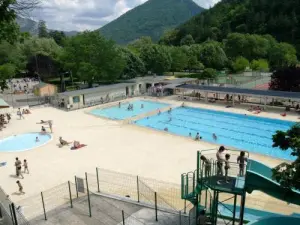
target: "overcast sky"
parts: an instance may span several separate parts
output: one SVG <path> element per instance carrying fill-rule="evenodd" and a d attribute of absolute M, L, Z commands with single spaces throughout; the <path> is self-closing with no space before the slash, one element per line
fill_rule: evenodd
<path fill-rule="evenodd" d="M 47 24 L 48 28 L 52 29 L 68 31 L 74 30 L 78 31 L 89 30 L 97 29 L 118 17 L 127 11 L 147 1 L 148 0 L 42 0 L 41 8 L 32 12 L 31 17 L 35 20 L 45 20 Z M 197 3 L 204 8 L 208 8 L 220 0 L 193 0 Z"/>

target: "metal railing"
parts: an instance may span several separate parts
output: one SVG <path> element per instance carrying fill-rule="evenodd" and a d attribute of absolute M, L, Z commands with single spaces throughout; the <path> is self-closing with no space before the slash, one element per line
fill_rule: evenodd
<path fill-rule="evenodd" d="M 194 225 L 196 220 L 191 210 L 194 206 L 181 199 L 181 185 L 156 180 L 113 171 L 99 168 L 96 168 L 95 174 L 86 173 L 86 177 L 80 177 L 76 176 L 74 182 L 69 181 L 59 185 L 51 189 L 44 191 L 37 195 L 16 202 L 16 206 L 20 206 L 24 210 L 25 220 L 34 223 L 38 223 L 44 220 L 55 220 L 60 213 L 65 213 L 64 218 L 66 218 L 70 209 L 72 213 L 80 213 L 96 221 L 103 222 L 104 218 L 115 223 L 143 225 L 145 223 L 126 208 L 123 208 L 112 202 L 112 198 L 116 201 L 124 201 L 130 204 L 136 204 L 143 208 L 149 209 L 152 214 L 153 222 L 166 225 Z M 9 225 L 17 225 L 13 223 L 6 223 Z M 18 223 L 26 225 L 30 223 Z M 105 204 L 107 207 L 102 208 Z"/>

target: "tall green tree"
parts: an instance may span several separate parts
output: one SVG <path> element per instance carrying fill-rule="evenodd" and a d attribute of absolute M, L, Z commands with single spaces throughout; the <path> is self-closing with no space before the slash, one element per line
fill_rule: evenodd
<path fill-rule="evenodd" d="M 300 190 L 300 124 L 298 123 L 293 126 L 293 127 L 286 131 L 276 131 L 276 134 L 273 135 L 273 147 L 279 147 L 282 151 L 291 150 L 291 155 L 295 157 L 295 161 L 288 163 L 283 163 L 279 165 L 273 169 L 273 178 L 278 182 L 285 188 L 289 189 L 294 188 Z"/>
<path fill-rule="evenodd" d="M 234 62 L 233 61 L 232 67 L 235 72 L 244 72 L 246 68 L 250 66 L 250 65 L 249 61 L 245 58 L 240 56 L 241 57 L 237 57 Z"/>
<path fill-rule="evenodd" d="M 64 32 L 63 31 L 59 31 L 55 30 L 54 31 L 50 31 L 48 34 L 49 37 L 54 39 L 56 43 L 60 46 L 63 46 L 66 39 L 66 36 Z"/>
<path fill-rule="evenodd" d="M 161 74 L 170 70 L 172 61 L 171 56 L 168 50 L 165 46 L 161 46 L 156 44 L 151 44 L 153 45 L 147 45 L 142 48 L 140 57 L 144 62 L 147 70 L 156 73 Z"/>
<path fill-rule="evenodd" d="M 297 60 L 296 49 L 291 45 L 287 43 L 279 43 L 270 49 L 269 54 L 269 60 L 271 68 L 276 69 L 290 66 L 295 65 L 297 64 Z"/>
<path fill-rule="evenodd" d="M 257 59 L 259 60 L 254 60 L 251 62 L 251 66 L 252 70 L 264 72 L 268 72 L 269 70 L 269 64 L 267 60 L 263 59 Z"/>
<path fill-rule="evenodd" d="M 50 38 L 43 38 L 33 37 L 26 40 L 20 46 L 21 53 L 24 57 L 27 63 L 27 68 L 31 74 L 36 73 L 40 75 L 42 79 L 44 78 L 58 75 L 59 66 L 58 63 L 59 57 L 62 51 L 62 48 L 56 44 L 54 40 Z"/>
<path fill-rule="evenodd" d="M 39 38 L 46 38 L 50 35 L 48 35 L 47 25 L 46 27 L 46 22 L 42 20 L 39 20 L 38 25 L 38 34 Z"/>
<path fill-rule="evenodd" d="M 121 74 L 124 69 L 126 63 L 117 47 L 113 41 L 105 39 L 98 31 L 85 31 L 75 36 L 70 38 L 66 41 L 63 53 L 60 58 L 66 67 L 72 71 L 73 75 L 80 78 L 84 81 L 88 82 L 89 86 L 92 87 L 93 82 L 108 81 L 114 81 L 119 78 Z"/>
<path fill-rule="evenodd" d="M 181 39 L 180 44 L 181 45 L 188 45 L 189 46 L 195 43 L 194 39 L 193 39 L 192 35 L 188 34 L 190 35 L 187 35 Z"/>
<path fill-rule="evenodd" d="M 175 72 L 179 72 L 184 69 L 187 68 L 188 62 L 188 58 L 187 56 L 182 49 L 183 48 L 174 47 L 170 47 L 169 50 L 171 57 L 172 61 L 170 71 L 173 72 L 173 76 Z"/>
<path fill-rule="evenodd" d="M 3 90 L 7 89 L 7 85 L 6 80 L 11 78 L 15 75 L 16 69 L 14 65 L 10 63 L 5 64 L 1 65 L 0 66 L 0 87 L 1 91 L 5 91 Z"/>
<path fill-rule="evenodd" d="M 146 69 L 144 63 L 140 58 L 140 57 L 132 52 L 127 48 L 124 48 L 120 47 L 120 51 L 124 60 L 125 60 L 125 66 L 121 76 L 122 79 L 129 79 L 134 78 L 140 76 L 144 76 L 146 73 Z"/>
<path fill-rule="evenodd" d="M 203 44 L 200 53 L 200 61 L 203 63 L 205 67 L 218 69 L 222 69 L 226 64 L 228 60 L 226 55 L 224 51 L 221 47 L 219 43 L 212 41 L 208 41 Z"/>

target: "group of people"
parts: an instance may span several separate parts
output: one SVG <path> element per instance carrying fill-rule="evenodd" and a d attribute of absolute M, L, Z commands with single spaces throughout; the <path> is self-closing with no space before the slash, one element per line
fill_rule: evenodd
<path fill-rule="evenodd" d="M 20 92 L 29 93 L 35 85 L 39 83 L 39 80 L 35 78 L 24 78 L 22 79 L 11 79 L 7 80 L 7 84 L 10 90 L 12 90 L 14 92 Z"/>
<path fill-rule="evenodd" d="M 73 142 L 69 142 L 65 140 L 61 137 L 59 137 L 59 143 L 61 147 L 66 146 L 71 144 Z M 86 145 L 81 144 L 79 141 L 74 140 L 73 143 L 72 149 L 77 149 L 82 147 Z"/>
<path fill-rule="evenodd" d="M 20 108 L 18 108 L 17 115 L 18 115 L 20 120 L 25 118 L 24 115 L 25 114 L 31 114 L 30 110 L 28 109 L 22 109 L 22 112 Z"/>
<path fill-rule="evenodd" d="M 230 162 L 231 155 L 227 153 L 225 154 L 226 150 L 224 146 L 220 146 L 216 154 L 217 162 L 217 174 L 216 174 L 218 178 L 217 184 L 222 184 L 223 180 L 223 176 L 226 184 L 230 182 L 228 175 L 229 169 L 230 171 L 230 166 L 233 162 Z M 237 158 L 237 163 L 239 166 L 239 176 L 244 176 L 245 172 L 245 167 L 248 160 L 244 151 L 241 151 L 239 156 Z M 209 177 L 211 174 L 211 169 L 212 169 L 211 165 L 211 161 L 208 159 L 203 155 L 201 155 L 200 159 L 201 159 L 204 170 L 205 177 Z"/>
<path fill-rule="evenodd" d="M 25 173 L 29 174 L 29 172 L 28 163 L 26 159 L 24 159 L 23 164 L 23 166 L 21 161 L 17 156 L 15 163 L 15 167 L 16 177 L 22 177 L 20 178 L 24 179 L 24 177 L 22 173 L 22 172 Z M 24 194 L 23 187 L 20 181 L 18 181 L 20 180 L 16 181 L 17 185 L 18 185 L 19 191 L 22 194 Z M 22 170 L 22 165 L 24 168 L 23 172 Z"/>
<path fill-rule="evenodd" d="M 3 128 L 7 128 L 6 127 L 5 125 L 9 123 L 11 119 L 11 115 L 8 113 L 6 114 L 0 114 L 0 132 Z"/>
<path fill-rule="evenodd" d="M 42 120 L 38 123 L 36 124 L 42 124 L 41 129 L 41 134 L 45 134 L 47 133 L 46 129 L 44 125 L 48 124 L 49 128 L 51 133 L 53 133 L 53 121 L 51 120 Z"/>

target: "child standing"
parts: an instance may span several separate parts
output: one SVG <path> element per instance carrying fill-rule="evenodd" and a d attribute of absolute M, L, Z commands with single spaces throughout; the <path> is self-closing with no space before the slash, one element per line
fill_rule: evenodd
<path fill-rule="evenodd" d="M 228 175 L 228 171 L 230 168 L 230 164 L 229 160 L 230 158 L 230 154 L 226 154 L 225 157 L 225 168 L 224 166 L 225 172 L 225 182 L 228 183 L 229 183 Z"/>
<path fill-rule="evenodd" d="M 200 159 L 204 162 L 202 163 L 205 173 L 205 177 L 209 177 L 211 172 L 211 162 L 203 155 L 201 155 Z"/>
<path fill-rule="evenodd" d="M 245 157 L 245 153 L 246 152 L 242 151 L 240 152 L 240 156 L 238 156 L 237 161 L 238 164 L 239 162 L 239 176 L 244 176 L 245 163 L 247 162 L 247 158 Z"/>
<path fill-rule="evenodd" d="M 18 181 L 16 182 L 19 188 L 19 192 L 22 194 L 26 193 L 24 192 L 23 191 L 23 187 L 20 181 Z"/>
<path fill-rule="evenodd" d="M 28 163 L 26 159 L 25 158 L 23 163 L 24 169 L 24 173 L 26 173 L 26 170 L 29 175 Z"/>

